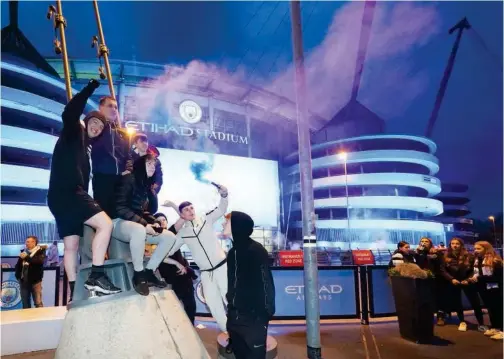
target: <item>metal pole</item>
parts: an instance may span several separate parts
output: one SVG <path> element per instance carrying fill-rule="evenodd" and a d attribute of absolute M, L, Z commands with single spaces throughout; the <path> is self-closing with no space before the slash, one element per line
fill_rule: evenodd
<path fill-rule="evenodd" d="M 105 69 L 107 77 L 111 98 L 112 97 L 116 99 L 112 78 L 109 60 L 108 56 L 109 54 L 109 50 L 106 45 L 103 31 L 100 17 L 98 5 L 97 0 L 93 0 L 93 4 L 99 35 L 100 40 L 99 49 L 99 54 L 103 57 L 105 65 Z"/>
<path fill-rule="evenodd" d="M 439 90 L 437 94 L 433 110 L 431 114 L 426 132 L 426 137 L 431 137 L 439 112 L 446 90 L 448 82 L 452 72 L 456 56 L 460 43 L 462 34 L 465 29 L 470 29 L 471 27 L 467 19 L 465 17 L 460 21 L 453 27 L 449 30 L 449 34 L 451 34 L 456 30 L 458 30 L 457 36 L 450 55 L 447 66 L 444 73 L 443 77 L 441 81 Z"/>
<path fill-rule="evenodd" d="M 72 91 L 70 79 L 70 74 L 68 56 L 66 41 L 65 30 L 67 24 L 66 20 L 63 16 L 62 8 L 62 4 L 61 0 L 56 1 L 57 8 L 55 10 L 54 6 L 50 6 L 47 16 L 48 20 L 54 17 L 54 27 L 59 30 L 61 41 L 61 50 L 59 47 L 60 44 L 57 38 L 54 40 L 55 48 L 56 53 L 59 54 L 61 51 L 62 56 L 64 73 L 65 86 L 66 90 L 67 100 L 69 102 L 72 97 Z"/>
<path fill-rule="evenodd" d="M 296 98 L 298 133 L 300 188 L 302 209 L 304 268 L 304 291 L 307 338 L 307 355 L 309 359 L 321 359 L 321 354 L 319 298 L 317 252 L 312 175 L 310 135 L 306 102 L 306 85 L 305 80 L 300 1 L 291 1 L 290 5 L 291 15 L 292 37 L 295 67 Z"/>
<path fill-rule="evenodd" d="M 344 162 L 345 184 L 346 198 L 346 202 L 347 222 L 347 237 L 349 241 L 349 247 L 351 250 L 350 221 L 349 202 L 348 183 L 347 164 L 347 160 L 345 157 Z"/>
<path fill-rule="evenodd" d="M 494 241 L 497 248 L 499 244 L 497 239 L 496 230 L 495 219 L 491 219 L 493 225 L 493 229 Z"/>

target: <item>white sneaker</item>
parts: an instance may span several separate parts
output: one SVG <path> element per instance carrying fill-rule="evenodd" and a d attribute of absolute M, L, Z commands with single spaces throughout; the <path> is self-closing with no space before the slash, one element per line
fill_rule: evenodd
<path fill-rule="evenodd" d="M 481 332 L 485 332 L 489 330 L 488 326 L 483 325 L 479 325 L 478 327 L 478 331 Z"/>
<path fill-rule="evenodd" d="M 467 330 L 467 324 L 465 322 L 461 322 L 459 325 L 458 330 L 461 331 L 466 332 Z"/>
<path fill-rule="evenodd" d="M 504 338 L 504 333 L 501 331 L 498 332 L 498 333 L 491 337 L 491 339 L 496 340 L 503 340 Z"/>
<path fill-rule="evenodd" d="M 490 329 L 484 332 L 485 337 L 486 336 L 489 336 L 490 337 L 495 335 L 499 333 L 499 331 L 495 329 Z"/>

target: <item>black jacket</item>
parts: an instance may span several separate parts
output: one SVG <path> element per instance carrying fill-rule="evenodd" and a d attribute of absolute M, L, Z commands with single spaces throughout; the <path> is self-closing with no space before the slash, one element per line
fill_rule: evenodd
<path fill-rule="evenodd" d="M 151 188 L 152 182 L 152 178 L 147 178 L 145 163 L 145 157 L 142 157 L 135 161 L 134 166 L 133 173 L 122 176 L 121 181 L 117 189 L 116 198 L 116 212 L 113 218 L 119 218 L 139 223 L 145 226 L 154 223 L 156 219 L 151 215 L 157 211 L 158 204 L 157 201 L 157 196 L 153 194 Z"/>
<path fill-rule="evenodd" d="M 189 265 L 189 264 L 182 254 L 180 250 L 177 250 L 172 256 L 168 257 L 175 260 L 181 264 L 186 267 L 187 273 L 183 275 L 178 275 L 178 268 L 174 265 L 162 262 L 158 268 L 160 275 L 164 278 L 167 283 L 179 288 L 186 288 L 191 291 L 193 291 L 193 280 L 198 278 L 193 269 Z"/>
<path fill-rule="evenodd" d="M 153 178 L 153 183 L 157 184 L 158 186 L 156 190 L 158 194 L 160 190 L 163 183 L 163 175 L 161 163 L 159 159 L 156 159 L 156 169 Z M 131 151 L 131 157 L 133 161 L 136 161 L 140 156 L 139 154 L 133 151 Z"/>
<path fill-rule="evenodd" d="M 90 173 L 90 168 L 87 147 L 90 142 L 84 128 L 81 126 L 80 117 L 83 113 L 88 99 L 99 85 L 97 81 L 91 81 L 82 91 L 75 95 L 65 107 L 62 116 L 63 127 L 52 156 L 48 195 L 48 203 L 51 208 L 51 199 L 69 191 L 75 192 L 79 190 L 83 190 L 87 192 L 89 183 Z"/>
<path fill-rule="evenodd" d="M 43 277 L 43 267 L 46 255 L 45 248 L 39 247 L 39 248 L 32 258 L 29 254 L 25 259 L 18 258 L 15 268 L 15 275 L 17 280 L 23 284 L 32 285 L 42 281 Z M 27 269 L 27 273 L 25 273 L 25 277 L 22 279 L 23 268 L 25 262 L 28 263 Z"/>
<path fill-rule="evenodd" d="M 454 279 L 461 281 L 469 279 L 473 275 L 474 271 L 474 256 L 467 252 L 461 256 L 456 257 L 449 249 L 445 255 L 444 254 L 443 261 L 441 267 L 441 275 L 447 280 L 451 282 Z"/>
<path fill-rule="evenodd" d="M 410 251 L 404 252 L 398 249 L 393 252 L 390 262 L 389 260 L 389 262 L 388 268 L 393 268 L 399 264 L 406 263 L 415 263 L 415 256 L 413 252 L 414 251 Z"/>
<path fill-rule="evenodd" d="M 227 260 L 228 280 L 228 290 L 227 294 L 228 306 L 228 316 L 242 314 L 252 316 L 266 320 L 270 320 L 275 312 L 275 287 L 271 271 L 269 265 L 268 254 L 264 247 L 250 238 L 253 230 L 254 222 L 247 214 L 240 212 L 233 211 L 231 215 L 231 222 L 233 246 L 229 252 Z"/>
<path fill-rule="evenodd" d="M 421 269 L 425 270 L 429 270 L 437 277 L 440 273 L 440 268 L 444 257 L 442 252 L 439 252 L 435 250 L 424 250 L 419 251 L 419 250 L 415 251 L 415 257 L 416 263 Z"/>
<path fill-rule="evenodd" d="M 477 283 L 480 289 L 486 290 L 486 285 L 490 283 L 497 283 L 502 291 L 503 283 L 503 267 L 502 262 L 498 262 L 494 263 L 493 267 L 493 271 L 492 275 L 488 276 L 483 274 L 483 258 L 478 258 L 478 261 L 474 263 L 474 272 L 477 268 L 479 274 L 477 279 Z"/>
<path fill-rule="evenodd" d="M 121 129 L 109 123 L 104 128 L 101 136 L 93 143 L 91 152 L 92 166 L 93 173 L 106 174 L 112 174 L 119 175 L 126 170 L 126 162 L 131 156 L 129 153 L 129 141 L 127 133 Z"/>

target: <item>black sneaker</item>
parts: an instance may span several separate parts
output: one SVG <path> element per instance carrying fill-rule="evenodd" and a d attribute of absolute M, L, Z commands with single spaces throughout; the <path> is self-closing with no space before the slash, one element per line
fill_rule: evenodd
<path fill-rule="evenodd" d="M 90 276 L 84 285 L 86 289 L 90 291 L 107 295 L 120 293 L 122 290 L 114 285 L 107 276 L 108 275 L 104 274 L 96 278 L 93 278 Z"/>
<path fill-rule="evenodd" d="M 149 294 L 149 289 L 148 284 L 145 278 L 144 271 L 140 272 L 135 271 L 132 280 L 135 291 L 141 295 L 146 296 L 150 295 Z"/>
<path fill-rule="evenodd" d="M 229 354 L 233 353 L 232 344 L 231 338 L 228 338 L 228 342 L 226 346 L 225 351 L 228 355 Z"/>
<path fill-rule="evenodd" d="M 152 270 L 147 269 L 143 272 L 145 273 L 145 277 L 147 281 L 149 287 L 154 286 L 154 287 L 163 288 L 167 287 L 167 283 L 163 280 L 160 280 L 155 274 Z"/>

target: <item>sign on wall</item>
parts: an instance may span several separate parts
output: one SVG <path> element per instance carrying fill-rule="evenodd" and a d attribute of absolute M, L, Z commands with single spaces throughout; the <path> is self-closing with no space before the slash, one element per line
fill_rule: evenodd
<path fill-rule="evenodd" d="M 352 250 L 353 262 L 354 265 L 374 265 L 375 261 L 373 253 L 369 250 Z"/>
<path fill-rule="evenodd" d="M 301 250 L 295 250 L 293 251 L 279 251 L 279 258 L 280 266 L 284 267 L 293 266 L 303 266 L 303 251 Z"/>
<path fill-rule="evenodd" d="M 319 286 L 320 314 L 323 316 L 357 316 L 355 277 L 353 269 L 331 269 L 331 270 L 319 270 Z M 276 317 L 300 317 L 305 316 L 303 270 L 291 269 L 293 270 L 273 270 L 272 272 L 275 285 L 276 295 L 275 301 L 276 303 Z M 194 282 L 197 314 L 209 314 L 209 310 L 206 306 L 204 299 L 204 294 L 201 283 L 199 278 Z M 196 273 L 199 277 L 200 272 L 196 270 Z"/>

